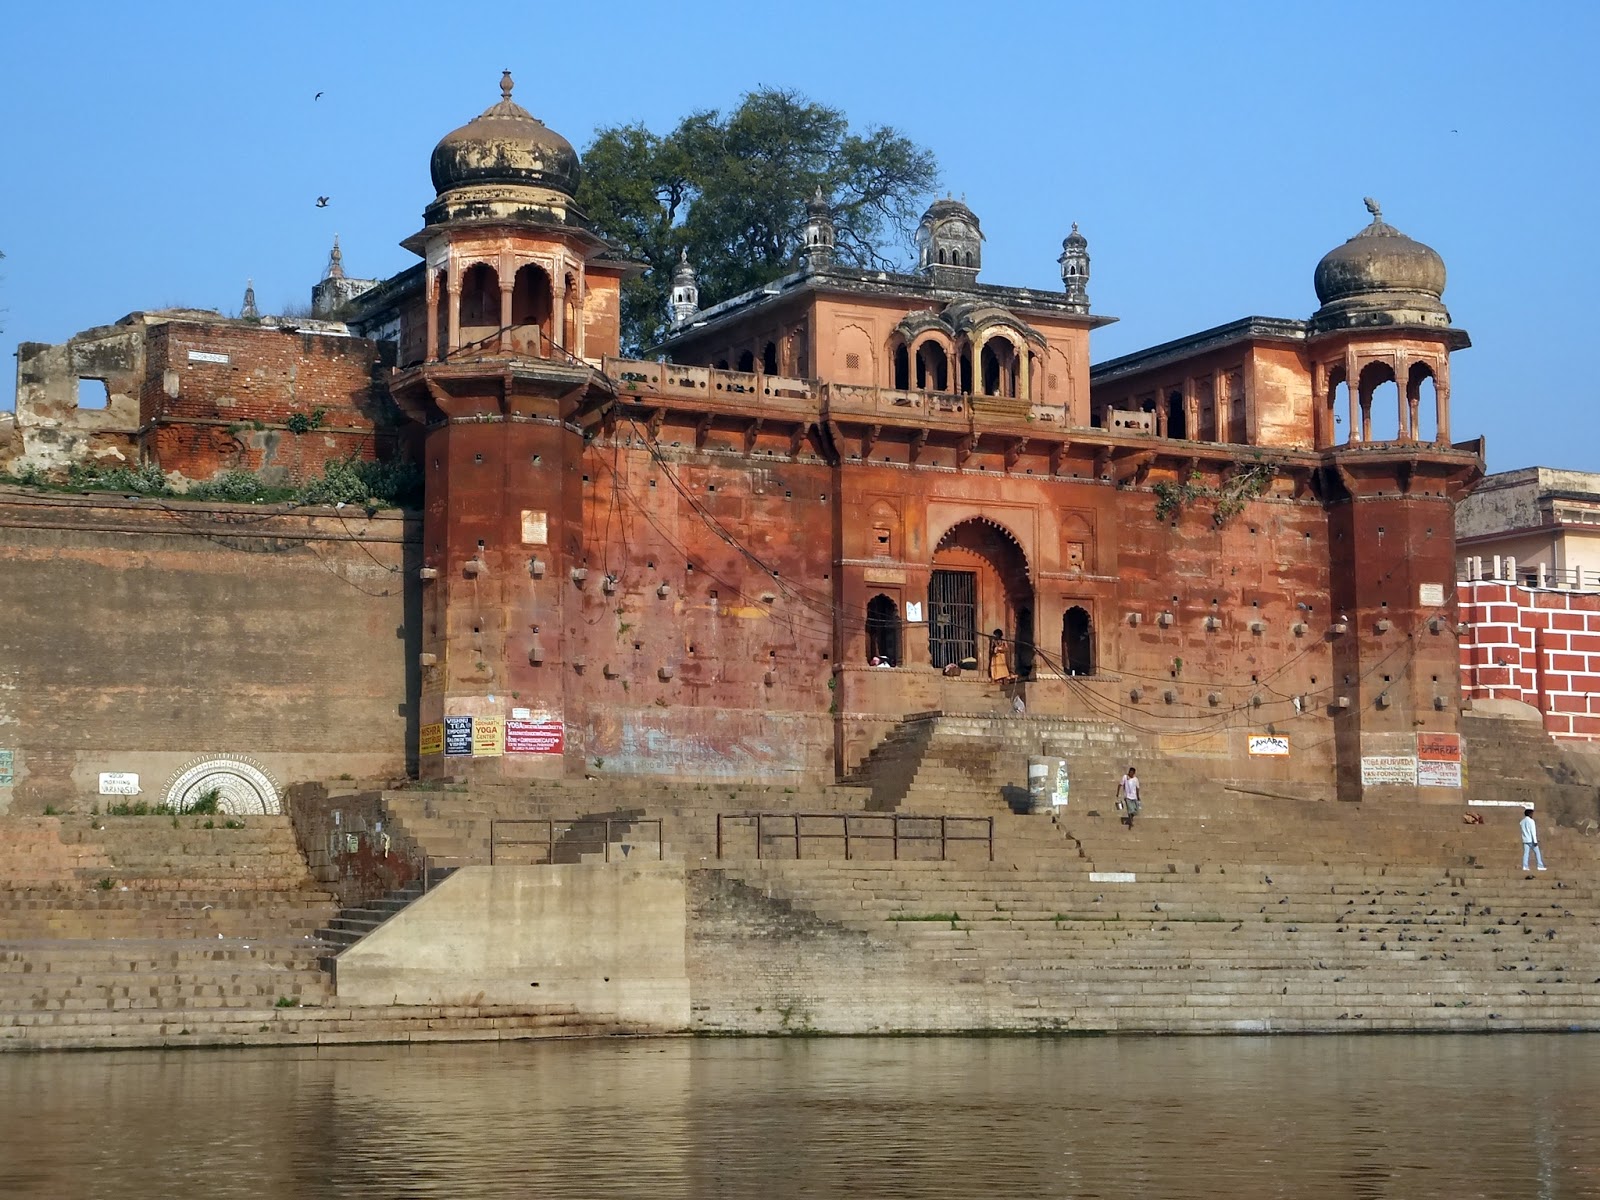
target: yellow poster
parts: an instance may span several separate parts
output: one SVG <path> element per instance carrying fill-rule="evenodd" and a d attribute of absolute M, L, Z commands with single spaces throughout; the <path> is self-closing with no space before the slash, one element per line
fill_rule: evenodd
<path fill-rule="evenodd" d="M 419 732 L 419 754 L 424 756 L 442 754 L 444 746 L 443 727 L 442 723 L 434 723 L 421 726 Z"/>
<path fill-rule="evenodd" d="M 473 722 L 473 734 L 472 753 L 474 757 L 490 757 L 501 756 L 504 752 L 504 720 L 499 717 L 477 716 Z"/>

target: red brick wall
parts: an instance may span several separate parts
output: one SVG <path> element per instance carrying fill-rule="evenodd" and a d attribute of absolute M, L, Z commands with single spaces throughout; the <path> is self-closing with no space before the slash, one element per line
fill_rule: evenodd
<path fill-rule="evenodd" d="M 1483 581 L 1458 583 L 1461 618 L 1468 628 L 1460 643 L 1463 695 L 1475 699 L 1513 699 L 1539 708 L 1547 731 L 1554 737 L 1590 740 L 1600 737 L 1600 594 L 1539 591 L 1504 582 Z"/>
<path fill-rule="evenodd" d="M 146 450 L 164 470 L 202 481 L 226 470 L 246 470 L 298 481 L 319 475 L 330 459 L 386 457 L 393 444 L 394 409 L 381 386 L 374 386 L 374 370 L 380 363 L 379 347 L 369 340 L 219 319 L 214 322 L 174 321 L 152 327 L 149 334 L 147 375 L 141 398 L 141 423 L 149 427 Z M 309 419 L 317 409 L 325 410 L 316 428 L 296 435 L 288 425 L 297 414 Z M 190 355 L 225 356 L 226 363 Z"/>

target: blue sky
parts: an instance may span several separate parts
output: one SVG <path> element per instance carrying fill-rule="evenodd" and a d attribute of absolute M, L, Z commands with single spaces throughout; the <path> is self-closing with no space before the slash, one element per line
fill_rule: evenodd
<path fill-rule="evenodd" d="M 433 142 L 495 100 L 500 69 L 514 70 L 518 101 L 582 149 L 597 126 L 639 120 L 663 131 L 693 108 L 729 106 L 757 85 L 791 86 L 846 111 L 856 124 L 892 124 L 937 153 L 945 188 L 966 199 L 984 222 L 986 281 L 1055 288 L 1060 240 L 1075 219 L 1091 241 L 1093 307 L 1122 321 L 1094 335 L 1097 361 L 1249 314 L 1305 317 L 1316 307 L 1310 277 L 1319 256 L 1364 226 L 1363 196 L 1378 198 L 1390 223 L 1440 251 L 1450 269 L 1446 303 L 1476 344 L 1453 362 L 1453 436 L 1487 435 L 1491 470 L 1537 464 L 1600 471 L 1600 378 L 1591 366 L 1553 378 L 1540 362 L 1569 361 L 1591 342 L 1588 291 L 1600 271 L 1594 126 L 1600 111 L 1600 4 L 1028 3 L 612 3 L 469 6 L 409 3 L 156 3 L 20 5 L 7 15 L 7 65 L 0 82 L 0 251 L 0 344 L 56 340 L 138 309 L 183 304 L 235 310 L 250 276 L 264 310 L 304 301 L 338 232 L 351 273 L 381 277 L 413 261 L 396 243 L 420 226 Z M 10 407 L 15 373 L 8 367 L 0 407 Z"/>

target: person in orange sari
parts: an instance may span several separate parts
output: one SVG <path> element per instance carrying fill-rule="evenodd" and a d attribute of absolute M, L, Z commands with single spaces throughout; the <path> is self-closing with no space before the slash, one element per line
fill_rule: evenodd
<path fill-rule="evenodd" d="M 993 632 L 989 654 L 988 674 L 991 681 L 999 683 L 1009 683 L 1014 678 L 1010 662 L 1009 648 L 1004 638 L 1002 630 L 997 628 Z"/>

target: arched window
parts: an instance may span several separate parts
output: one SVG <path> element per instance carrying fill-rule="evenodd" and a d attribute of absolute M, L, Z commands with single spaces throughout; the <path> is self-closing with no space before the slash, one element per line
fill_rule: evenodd
<path fill-rule="evenodd" d="M 1407 403 L 1409 412 L 1411 436 L 1415 441 L 1431 443 L 1438 441 L 1439 420 L 1437 388 L 1432 367 L 1425 362 L 1413 363 L 1408 373 L 1407 390 Z"/>
<path fill-rule="evenodd" d="M 775 342 L 769 340 L 763 349 L 762 362 L 762 369 L 765 374 L 774 375 L 778 374 L 778 350 Z"/>
<path fill-rule="evenodd" d="M 1169 438 L 1186 439 L 1188 435 L 1186 408 L 1182 391 L 1173 391 L 1167 396 L 1166 416 L 1166 434 Z"/>
<path fill-rule="evenodd" d="M 1094 675 L 1095 670 L 1092 622 L 1089 612 L 1081 606 L 1074 605 L 1067 610 L 1063 619 L 1061 659 L 1065 673 L 1069 675 Z"/>
<path fill-rule="evenodd" d="M 485 343 L 494 338 L 500 327 L 500 294 L 497 274 L 492 266 L 486 263 L 474 263 L 467 269 L 462 278 L 459 305 L 459 347 L 481 350 L 488 348 Z"/>
<path fill-rule="evenodd" d="M 1326 402 L 1323 415 L 1321 445 L 1328 446 L 1339 444 L 1344 439 L 1340 434 L 1349 412 L 1349 392 L 1344 365 L 1338 365 L 1329 370 Z M 1344 431 L 1348 436 L 1354 436 L 1355 430 Z"/>
<path fill-rule="evenodd" d="M 741 372 L 750 373 L 754 372 L 755 357 L 753 352 L 749 350 L 745 350 L 739 354 L 737 362 L 737 370 Z"/>
<path fill-rule="evenodd" d="M 1359 377 L 1359 397 L 1362 427 L 1360 440 L 1366 442 L 1398 440 L 1401 431 L 1400 395 L 1392 365 L 1385 362 L 1371 362 L 1362 368 Z"/>
<path fill-rule="evenodd" d="M 910 366 L 908 349 L 903 341 L 897 341 L 893 347 L 892 356 L 893 377 L 891 385 L 896 390 L 907 390 L 910 386 Z"/>
<path fill-rule="evenodd" d="M 895 600 L 885 594 L 878 594 L 868 602 L 866 612 L 866 632 L 868 661 L 876 658 L 891 666 L 903 666 L 901 656 L 901 629 L 898 605 Z"/>
<path fill-rule="evenodd" d="M 510 341 L 514 351 L 536 355 L 542 353 L 542 346 L 547 345 L 551 336 L 554 309 L 552 282 L 547 272 L 540 265 L 528 264 L 518 270 L 513 283 Z"/>
<path fill-rule="evenodd" d="M 973 393 L 973 370 L 972 349 L 970 343 L 964 340 L 957 346 L 958 366 L 958 392 L 969 395 Z"/>
<path fill-rule="evenodd" d="M 949 363 L 944 347 L 937 342 L 928 339 L 918 346 L 916 354 L 916 388 L 944 392 L 949 391 Z"/>

